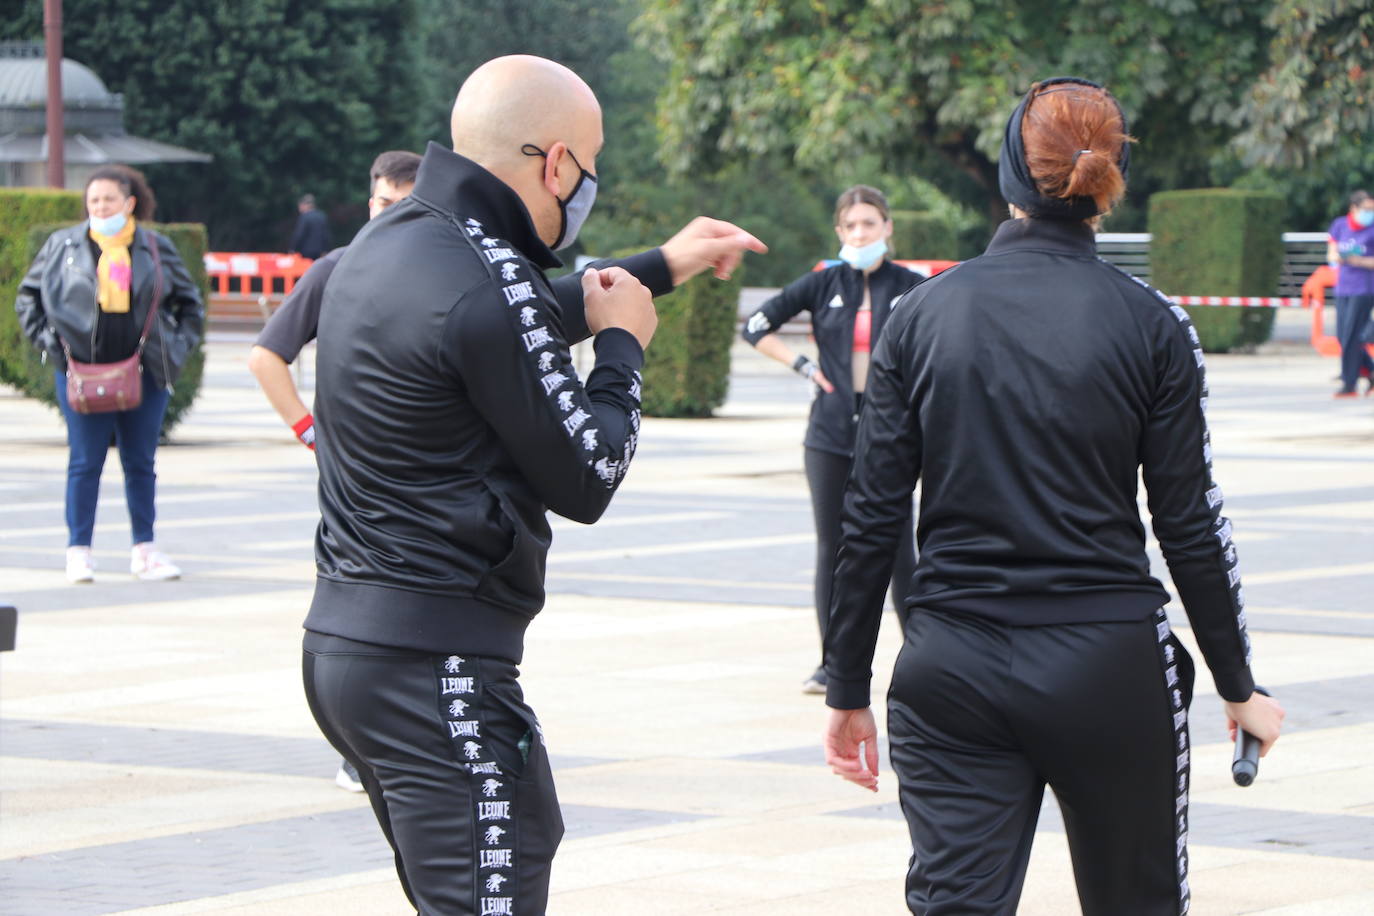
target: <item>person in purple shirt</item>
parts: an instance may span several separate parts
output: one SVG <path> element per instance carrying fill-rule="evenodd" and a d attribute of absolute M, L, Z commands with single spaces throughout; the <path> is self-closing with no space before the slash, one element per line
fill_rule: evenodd
<path fill-rule="evenodd" d="M 1337 334 L 1341 349 L 1341 388 L 1334 395 L 1338 398 L 1358 397 L 1357 385 L 1360 377 L 1366 378 L 1366 395 L 1374 394 L 1374 362 L 1364 345 L 1374 309 L 1374 198 L 1366 191 L 1358 190 L 1351 193 L 1349 213 L 1334 219 L 1329 231 L 1328 262 L 1337 269 L 1338 277 L 1335 292 L 1337 315 Z"/>

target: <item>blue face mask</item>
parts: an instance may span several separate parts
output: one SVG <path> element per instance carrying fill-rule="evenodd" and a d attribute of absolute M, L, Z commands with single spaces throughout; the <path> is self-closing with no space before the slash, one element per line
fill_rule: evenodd
<path fill-rule="evenodd" d="M 1361 208 L 1355 211 L 1353 217 L 1355 222 L 1363 227 L 1368 227 L 1374 223 L 1374 210 Z"/>
<path fill-rule="evenodd" d="M 100 218 L 93 216 L 89 217 L 90 229 L 95 233 L 107 236 L 113 236 L 123 229 L 127 221 L 127 215 L 122 211 L 108 217 Z"/>
<path fill-rule="evenodd" d="M 858 248 L 845 244 L 839 252 L 839 258 L 857 270 L 863 271 L 876 264 L 884 257 L 888 250 L 885 240 L 880 240 Z"/>
<path fill-rule="evenodd" d="M 589 215 L 595 201 L 597 190 L 597 177 L 582 168 L 572 151 L 568 148 L 568 154 L 581 171 L 577 184 L 567 199 L 556 198 L 561 211 L 561 224 L 559 234 L 551 246 L 554 251 L 565 249 L 573 244 L 582 226 Z M 525 144 L 522 148 L 522 153 L 529 156 L 539 156 L 547 158 L 547 153 L 532 144 Z"/>

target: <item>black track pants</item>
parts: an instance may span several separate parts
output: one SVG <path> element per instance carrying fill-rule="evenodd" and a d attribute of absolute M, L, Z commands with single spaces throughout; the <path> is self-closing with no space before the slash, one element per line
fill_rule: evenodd
<path fill-rule="evenodd" d="M 393 849 L 403 890 L 422 916 L 536 916 L 546 911 L 551 861 L 563 833 L 563 823 L 539 726 L 521 694 L 515 665 L 502 660 L 472 656 L 425 655 L 307 632 L 303 664 L 306 696 L 315 719 L 329 742 L 357 769 L 379 823 Z"/>
<path fill-rule="evenodd" d="M 1083 916 L 1177 916 L 1188 911 L 1187 840 L 1188 741 L 1186 715 L 1193 679 L 1193 663 L 1171 632 L 1163 612 L 1139 622 L 1013 627 L 971 616 L 916 611 L 897 661 L 888 700 L 891 758 L 914 849 L 906 884 L 907 906 L 920 916 L 1011 916 L 1017 909 L 1045 784 L 1053 788 L 1063 812 Z"/>
<path fill-rule="evenodd" d="M 853 461 L 844 456 L 809 448 L 804 452 L 804 465 L 810 490 L 816 534 L 817 554 L 815 577 L 815 596 L 818 624 L 823 642 L 829 614 L 830 593 L 837 547 L 841 532 L 841 517 L 845 487 Z M 915 572 L 916 564 L 912 523 L 909 515 L 895 557 L 891 586 L 891 598 L 900 622 L 905 627 L 907 616 L 905 597 Z"/>

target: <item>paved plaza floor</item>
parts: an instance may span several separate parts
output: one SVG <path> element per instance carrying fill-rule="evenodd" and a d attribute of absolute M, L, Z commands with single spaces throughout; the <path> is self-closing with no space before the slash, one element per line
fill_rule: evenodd
<path fill-rule="evenodd" d="M 116 456 L 107 465 L 94 546 L 100 567 L 95 585 L 69 586 L 62 577 L 65 434 L 55 413 L 0 388 L 0 602 L 19 606 L 18 651 L 0 656 L 0 914 L 401 914 L 408 910 L 366 801 L 333 786 L 336 758 L 315 729 L 300 688 L 300 624 L 313 591 L 314 459 L 275 418 L 245 369 L 247 341 L 221 337 L 210 343 L 206 386 L 194 411 L 159 455 L 159 542 L 186 571 L 180 582 L 140 583 L 128 576 L 127 520 Z M 608 516 L 594 528 L 556 520 L 548 605 L 530 629 L 522 681 L 549 739 L 568 831 L 553 874 L 552 914 L 899 914 L 909 847 L 886 762 L 879 794 L 869 795 L 829 774 L 819 749 L 824 703 L 798 689 L 819 656 L 810 593 L 813 542 L 800 443 L 809 394 L 797 378 L 748 351 L 737 353 L 729 403 L 713 421 L 646 420 L 640 455 Z M 1374 914 L 1374 400 L 1332 402 L 1334 364 L 1298 348 L 1210 359 L 1216 466 L 1241 553 L 1258 679 L 1285 701 L 1288 730 L 1251 789 L 1233 786 L 1219 703 L 1202 671 L 1193 713 L 1192 874 L 1195 914 Z M 1079 912 L 1058 811 L 1046 802 L 1020 913 L 1054 916 Z M 901 637 L 888 615 L 879 643 L 875 696 L 881 696 Z M 1191 648 L 1185 617 L 1175 602 L 1169 613 Z"/>

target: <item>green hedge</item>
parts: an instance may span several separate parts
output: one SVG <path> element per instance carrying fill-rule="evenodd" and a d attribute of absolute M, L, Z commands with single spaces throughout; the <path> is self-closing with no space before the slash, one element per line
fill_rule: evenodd
<path fill-rule="evenodd" d="M 1150 264 L 1152 284 L 1170 295 L 1275 296 L 1283 264 L 1282 228 L 1286 205 L 1280 195 L 1264 192 L 1229 189 L 1204 189 L 1156 193 L 1149 200 Z M 1207 353 L 1251 348 L 1270 339 L 1276 313 L 1269 308 L 1191 307 L 1187 308 Z"/>
<path fill-rule="evenodd" d="M 742 267 L 727 281 L 718 280 L 708 272 L 689 281 L 674 291 L 655 300 L 659 321 L 645 360 L 642 409 L 647 416 L 686 418 L 709 417 L 724 401 L 728 391 L 731 347 L 734 341 L 741 284 Z M 632 249 L 616 256 L 623 257 L 638 252 Z"/>
<path fill-rule="evenodd" d="M 890 215 L 894 225 L 891 247 L 895 258 L 926 260 L 957 260 L 960 249 L 959 233 L 957 227 L 945 216 L 928 211 L 904 210 L 893 210 Z"/>
<path fill-rule="evenodd" d="M 41 363 L 41 357 L 20 330 L 13 307 L 19 284 L 46 239 L 55 231 L 85 217 L 80 193 L 39 189 L 5 189 L 0 192 L 0 296 L 0 380 L 56 408 L 56 398 L 52 365 Z M 153 224 L 149 227 L 167 236 L 175 245 L 205 301 L 209 286 L 203 263 L 208 240 L 201 224 Z M 174 387 L 163 425 L 164 437 L 178 424 L 197 396 L 203 374 L 204 354 L 199 342 L 188 358 Z M 14 218 L 7 205 L 13 201 L 32 215 L 29 219 Z"/>
<path fill-rule="evenodd" d="M 30 394 L 34 378 L 51 374 L 50 369 L 41 365 L 37 353 L 19 328 L 14 306 L 19 285 L 33 260 L 29 240 L 29 229 L 35 225 L 65 221 L 69 224 L 84 218 L 82 196 L 79 192 L 44 189 L 0 188 L 0 380 Z M 51 389 L 52 383 L 50 378 L 46 386 Z"/>

